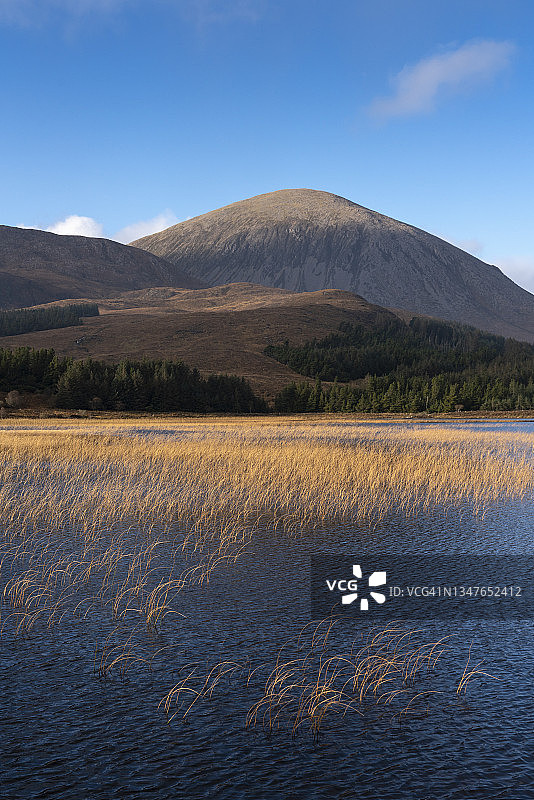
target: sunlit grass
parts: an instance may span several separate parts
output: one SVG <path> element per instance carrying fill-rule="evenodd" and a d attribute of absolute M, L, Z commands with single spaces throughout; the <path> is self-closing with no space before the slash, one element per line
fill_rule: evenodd
<path fill-rule="evenodd" d="M 45 631 L 61 624 L 66 615 L 83 625 L 88 620 L 124 633 L 95 649 L 95 675 L 125 677 L 132 665 L 151 667 L 153 657 L 137 647 L 143 636 L 155 640 L 166 623 L 180 624 L 180 596 L 184 588 L 206 584 L 214 570 L 229 569 L 260 529 L 303 535 L 315 527 L 328 528 L 343 523 L 373 524 L 389 516 L 411 517 L 438 508 L 457 508 L 479 515 L 504 500 L 533 498 L 534 481 L 534 435 L 477 431 L 442 426 L 409 428 L 391 425 L 361 425 L 352 419 L 323 420 L 304 418 L 84 420 L 7 420 L 0 428 L 0 635 L 28 636 L 38 626 Z M 417 672 L 430 664 L 423 649 L 418 656 L 348 659 L 345 652 L 320 665 L 313 685 L 303 673 L 311 658 L 291 664 L 278 662 L 249 717 L 249 724 L 272 726 L 272 719 L 285 718 L 286 703 L 291 702 L 293 726 L 305 724 L 317 734 L 325 713 L 354 709 L 372 694 L 389 703 L 386 687 L 392 674 L 407 684 L 403 670 L 415 663 Z M 171 690 L 164 703 L 166 710 L 187 692 L 204 694 L 239 666 L 228 662 L 209 674 L 205 688 L 191 689 L 187 676 Z M 466 667 L 457 690 L 462 693 L 478 669 Z M 348 668 L 350 681 L 338 687 Z"/>
<path fill-rule="evenodd" d="M 345 425 L 278 419 L 273 423 L 261 419 L 238 423 L 234 420 L 190 421 L 118 422 L 63 424 L 57 432 L 49 421 L 25 431 L 17 424 L 0 431 L 0 522 L 2 526 L 1 559 L 20 564 L 15 575 L 4 581 L 3 602 L 35 617 L 36 610 L 97 578 L 101 583 L 96 597 L 118 619 L 133 608 L 145 616 L 148 629 L 156 630 L 169 612 L 171 598 L 180 591 L 185 581 L 168 562 L 167 571 L 154 586 L 151 563 L 160 550 L 173 563 L 179 551 L 197 555 L 187 577 L 202 584 L 217 565 L 231 561 L 259 527 L 297 531 L 344 522 L 376 522 L 390 514 L 412 516 L 436 507 L 469 507 L 476 514 L 503 499 L 532 497 L 534 482 L 534 437 L 443 428 Z"/>

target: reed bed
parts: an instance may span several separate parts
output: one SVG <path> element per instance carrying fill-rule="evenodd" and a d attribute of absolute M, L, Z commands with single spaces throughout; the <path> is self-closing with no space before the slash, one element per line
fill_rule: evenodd
<path fill-rule="evenodd" d="M 389 515 L 414 516 L 437 507 L 458 507 L 479 514 L 503 500 L 532 498 L 534 486 L 534 436 L 438 428 L 402 429 L 396 426 L 280 419 L 141 420 L 9 421 L 0 427 L 0 636 L 20 637 L 59 626 L 66 617 L 80 625 L 98 623 L 103 633 L 115 632 L 95 649 L 95 674 L 102 678 L 127 675 L 133 667 L 151 667 L 161 631 L 170 620 L 179 625 L 182 592 L 209 582 L 212 571 L 231 567 L 259 530 L 283 531 L 290 535 L 342 523 L 372 524 Z M 434 668 L 435 646 L 410 651 L 391 633 L 361 650 L 322 657 L 315 646 L 291 662 L 278 661 L 266 682 L 263 693 L 249 713 L 248 724 L 272 728 L 283 718 L 294 731 L 306 724 L 316 735 L 326 714 L 361 712 L 371 698 L 384 706 L 407 696 L 409 680 Z M 167 711 L 188 693 L 190 705 L 243 666 L 223 661 L 195 688 L 188 672 L 163 700 Z M 467 668 L 459 685 L 462 693 L 477 670 Z M 413 708 L 424 695 L 410 697 L 403 708 Z"/>
<path fill-rule="evenodd" d="M 0 564 L 3 568 L 2 602 L 21 617 L 19 631 L 26 632 L 42 614 L 47 614 L 47 624 L 55 624 L 67 602 L 98 581 L 91 603 L 78 597 L 76 610 L 100 603 L 117 620 L 131 614 L 143 614 L 148 630 L 156 632 L 172 609 L 173 599 L 191 582 L 202 584 L 216 567 L 232 562 L 260 526 L 294 532 L 341 522 L 376 522 L 389 514 L 414 515 L 437 507 L 470 507 L 475 514 L 504 499 L 533 497 L 533 437 L 449 429 L 331 424 L 297 424 L 277 420 L 275 424 L 259 421 L 237 425 L 234 421 L 142 423 L 105 423 L 97 434 L 93 421 L 51 429 L 49 423 L 28 430 L 16 425 L 0 431 Z M 183 557 L 192 562 L 184 572 Z M 165 437 L 155 436 L 164 424 Z"/>
<path fill-rule="evenodd" d="M 244 723 L 249 728 L 261 728 L 269 734 L 282 728 L 294 737 L 304 729 L 317 739 L 325 726 L 337 716 L 356 718 L 358 729 L 363 732 L 366 724 L 378 715 L 402 722 L 408 715 L 428 715 L 432 701 L 445 698 L 447 703 L 465 693 L 475 677 L 496 678 L 489 673 L 479 669 L 482 662 L 471 666 L 471 648 L 465 667 L 458 683 L 448 675 L 440 683 L 441 687 L 448 685 L 447 690 L 434 688 L 433 678 L 442 655 L 451 648 L 451 635 L 429 642 L 422 641 L 423 630 L 406 628 L 394 622 L 373 630 L 353 641 L 349 649 L 343 649 L 339 639 L 331 642 L 331 634 L 340 621 L 329 617 L 316 624 L 306 625 L 295 638 L 284 645 L 271 668 L 264 664 L 253 667 L 248 662 L 224 661 L 213 666 L 204 673 L 195 664 L 185 668 L 183 676 L 160 701 L 159 707 L 165 712 L 168 724 L 175 719 L 185 720 L 199 703 L 209 701 L 220 684 L 226 685 L 233 681 L 244 681 L 248 689 L 254 684 L 254 676 L 267 668 L 267 677 L 258 698 L 249 709 Z"/>
<path fill-rule="evenodd" d="M 46 431 L 0 431 L 1 522 L 16 529 L 35 520 L 69 519 L 73 524 L 89 527 L 100 520 L 168 523 L 179 520 L 259 520 L 266 515 L 279 525 L 321 525 L 332 520 L 378 520 L 392 511 L 410 515 L 437 505 L 470 503 L 476 512 L 501 499 L 531 497 L 534 484 L 532 461 L 534 436 L 519 444 L 516 437 L 503 434 L 483 434 L 429 429 L 399 430 L 394 428 L 329 430 L 329 426 L 302 428 L 243 425 L 240 429 L 218 425 L 210 433 L 202 428 L 200 439 L 181 439 L 182 425 L 176 438 L 159 439 L 135 434 L 135 430 L 128 435 Z"/>

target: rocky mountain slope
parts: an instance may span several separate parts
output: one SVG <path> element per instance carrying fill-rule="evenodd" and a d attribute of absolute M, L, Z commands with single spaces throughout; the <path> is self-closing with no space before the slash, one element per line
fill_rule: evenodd
<path fill-rule="evenodd" d="M 65 298 L 102 298 L 123 291 L 163 285 L 193 288 L 205 285 L 202 281 L 188 276 L 177 267 L 146 251 L 108 240 L 79 236 L 64 236 L 38 230 L 0 226 L 0 308 L 4 309 L 35 305 Z"/>
<path fill-rule="evenodd" d="M 243 281 L 302 292 L 326 289 L 351 290 L 376 304 L 471 324 L 486 330 L 534 342 L 534 296 L 516 285 L 497 268 L 426 232 L 373 211 L 330 193 L 306 189 L 290 189 L 257 196 L 186 221 L 131 243 L 171 262 L 177 267 L 212 286 Z"/>

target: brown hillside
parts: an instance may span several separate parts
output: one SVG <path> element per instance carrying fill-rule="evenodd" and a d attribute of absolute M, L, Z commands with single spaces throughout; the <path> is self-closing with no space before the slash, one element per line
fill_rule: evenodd
<path fill-rule="evenodd" d="M 126 358 L 170 358 L 179 359 L 205 373 L 216 372 L 234 373 L 246 377 L 255 389 L 270 398 L 282 387 L 293 380 L 301 381 L 303 377 L 263 354 L 265 346 L 288 340 L 297 344 L 336 331 L 342 321 L 372 324 L 378 313 L 389 313 L 348 292 L 327 291 L 299 294 L 247 284 L 238 284 L 194 291 L 159 288 L 133 292 L 99 303 L 102 316 L 85 319 L 82 326 L 0 338 L 0 347 L 30 346 L 36 348 L 54 348 L 58 354 L 81 358 L 93 357 L 113 362 Z"/>

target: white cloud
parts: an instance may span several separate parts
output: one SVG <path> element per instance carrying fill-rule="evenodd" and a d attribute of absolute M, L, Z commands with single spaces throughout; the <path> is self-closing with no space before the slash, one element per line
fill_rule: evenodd
<path fill-rule="evenodd" d="M 64 235 L 77 235 L 91 237 L 103 237 L 103 225 L 92 218 L 84 216 L 72 215 L 65 219 L 57 222 L 46 229 L 49 232 Z"/>
<path fill-rule="evenodd" d="M 77 215 L 71 215 L 62 220 L 59 220 L 49 227 L 45 228 L 34 225 L 20 224 L 16 227 L 27 229 L 45 230 L 59 235 L 76 235 L 99 238 L 104 236 L 103 224 L 90 217 Z M 158 232 L 175 224 L 180 221 L 173 212 L 167 209 L 151 219 L 138 221 L 126 226 L 113 235 L 111 239 L 125 244 L 148 235 Z"/>
<path fill-rule="evenodd" d="M 534 293 L 534 257 L 505 257 L 497 260 L 496 264 L 510 278 L 521 286 L 529 291 Z"/>
<path fill-rule="evenodd" d="M 454 50 L 427 58 L 404 68 L 392 79 L 393 91 L 392 96 L 376 98 L 367 110 L 372 115 L 381 119 L 427 112 L 433 109 L 438 96 L 446 90 L 453 92 L 469 89 L 488 81 L 508 65 L 515 50 L 514 44 L 507 41 L 498 42 L 490 40 L 469 42 Z"/>
<path fill-rule="evenodd" d="M 516 283 L 529 291 L 534 293 L 534 257 L 502 257 L 502 258 L 484 255 L 485 245 L 477 239 L 453 239 L 449 237 L 441 236 L 442 239 L 481 259 L 486 262 L 497 266 L 506 275 Z"/>
<path fill-rule="evenodd" d="M 179 222 L 178 219 L 171 210 L 166 210 L 153 218 L 148 220 L 135 222 L 119 230 L 112 238 L 117 241 L 126 244 L 143 237 L 163 230 Z"/>

